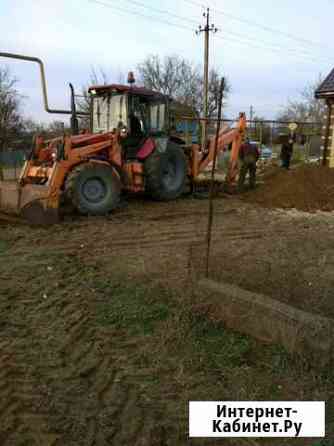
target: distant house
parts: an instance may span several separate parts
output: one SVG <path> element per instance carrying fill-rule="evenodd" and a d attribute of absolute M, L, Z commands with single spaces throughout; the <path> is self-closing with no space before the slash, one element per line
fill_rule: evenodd
<path fill-rule="evenodd" d="M 315 93 L 315 98 L 325 100 L 327 106 L 327 110 L 324 119 L 324 124 L 322 134 L 323 146 L 322 144 L 323 156 L 323 164 L 330 167 L 334 167 L 334 68 L 331 72 L 318 88 Z"/>

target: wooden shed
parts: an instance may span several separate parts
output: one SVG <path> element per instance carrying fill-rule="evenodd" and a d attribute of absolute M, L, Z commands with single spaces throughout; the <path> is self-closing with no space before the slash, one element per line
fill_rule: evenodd
<path fill-rule="evenodd" d="M 315 96 L 318 99 L 325 100 L 327 106 L 326 111 L 324 118 L 324 123 L 322 131 L 322 139 L 323 143 L 322 147 L 323 155 L 323 164 L 330 167 L 334 167 L 334 69 L 333 69 L 316 91 Z"/>

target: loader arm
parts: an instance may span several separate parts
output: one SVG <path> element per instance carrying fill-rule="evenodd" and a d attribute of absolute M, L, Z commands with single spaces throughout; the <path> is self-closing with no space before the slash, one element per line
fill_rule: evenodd
<path fill-rule="evenodd" d="M 230 160 L 229 178 L 233 179 L 237 165 L 239 155 L 239 151 L 246 128 L 246 119 L 245 114 L 241 113 L 239 119 L 237 127 L 233 129 L 229 129 L 226 125 L 222 128 L 218 136 L 217 153 L 222 152 L 224 149 L 225 145 L 232 143 L 232 148 Z M 200 154 L 198 146 L 193 146 L 192 151 L 192 175 L 194 179 L 213 161 L 215 154 L 215 142 L 216 138 L 212 137 L 209 142 L 208 152 L 205 154 Z"/>

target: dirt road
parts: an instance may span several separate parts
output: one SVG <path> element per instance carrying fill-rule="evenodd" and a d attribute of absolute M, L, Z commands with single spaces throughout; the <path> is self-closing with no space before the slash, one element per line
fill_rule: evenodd
<path fill-rule="evenodd" d="M 1 225 L 0 248 L 0 359 L 2 366 L 0 372 L 0 445 L 157 445 L 214 444 L 187 440 L 187 400 L 192 399 L 218 399 L 217 391 L 222 399 L 334 399 L 332 376 L 321 377 L 270 347 L 260 346 L 250 339 L 226 332 L 222 327 L 210 327 L 201 318 L 193 322 L 189 276 L 201 273 L 207 216 L 207 200 L 184 199 L 173 203 L 132 202 L 109 218 L 88 218 L 66 219 L 64 223 L 50 228 L 34 228 L 10 225 Z M 330 214 L 313 215 L 260 209 L 232 198 L 215 201 L 212 273 L 216 279 L 236 283 L 249 289 L 266 293 L 317 313 L 334 316 L 334 308 L 330 293 L 333 288 L 334 216 Z M 263 445 L 313 445 L 315 440 L 277 441 L 256 443 Z M 245 440 L 225 443 L 239 446 L 256 444 Z M 329 429 L 334 429 L 329 419 Z"/>

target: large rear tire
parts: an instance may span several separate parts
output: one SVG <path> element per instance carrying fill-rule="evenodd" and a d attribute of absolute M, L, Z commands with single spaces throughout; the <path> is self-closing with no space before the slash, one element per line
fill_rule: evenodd
<path fill-rule="evenodd" d="M 155 199 L 164 201 L 176 199 L 184 192 L 187 175 L 187 162 L 183 150 L 177 144 L 169 142 L 165 152 L 162 153 L 156 150 L 145 160 L 144 167 L 146 182 L 146 191 Z"/>
<path fill-rule="evenodd" d="M 67 177 L 65 185 L 65 194 L 66 200 L 71 202 L 74 207 L 82 214 L 99 215 L 104 215 L 108 213 L 118 206 L 120 199 L 120 190 L 121 188 L 120 179 L 112 168 L 104 164 L 89 162 L 80 165 L 73 169 Z"/>

